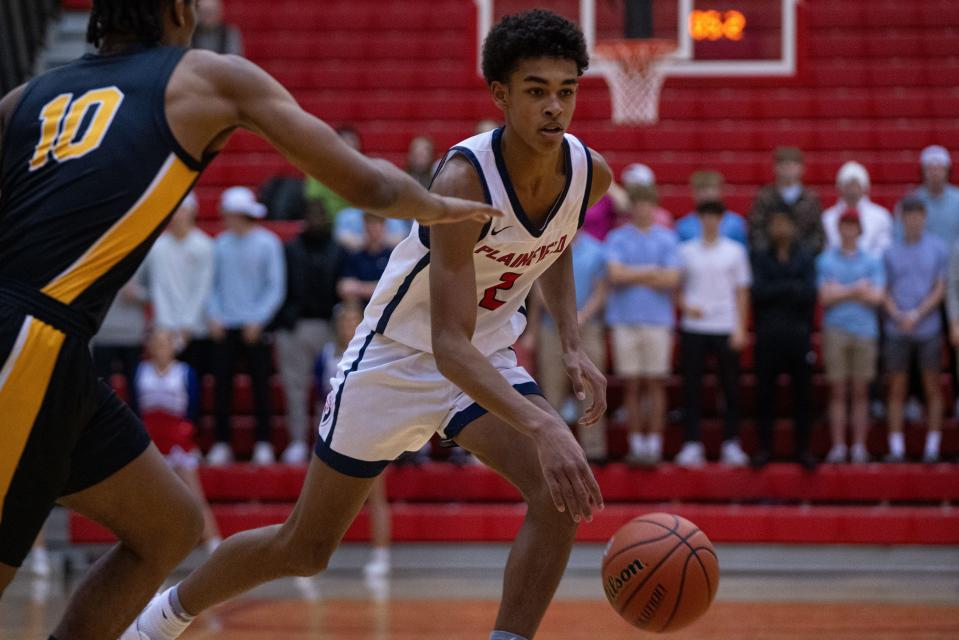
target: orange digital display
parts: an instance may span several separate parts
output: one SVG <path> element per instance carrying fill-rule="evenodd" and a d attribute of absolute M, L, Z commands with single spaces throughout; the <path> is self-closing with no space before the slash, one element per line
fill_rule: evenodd
<path fill-rule="evenodd" d="M 688 21 L 688 29 L 693 40 L 698 42 L 705 41 L 717 41 L 721 40 L 740 41 L 744 36 L 747 23 L 746 17 L 742 12 L 735 10 L 721 11 L 712 9 L 706 10 L 697 9 L 690 13 Z"/>

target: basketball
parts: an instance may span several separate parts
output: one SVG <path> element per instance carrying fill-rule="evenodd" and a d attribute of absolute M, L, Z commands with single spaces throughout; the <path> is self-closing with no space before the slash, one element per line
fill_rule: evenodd
<path fill-rule="evenodd" d="M 635 518 L 620 528 L 608 542 L 602 561 L 603 588 L 610 603 L 619 615 L 632 625 L 649 632 L 666 632 L 678 630 L 697 620 L 709 607 L 717 591 L 719 579 L 718 557 L 710 540 L 695 524 L 681 517 L 666 513 L 652 513 Z"/>

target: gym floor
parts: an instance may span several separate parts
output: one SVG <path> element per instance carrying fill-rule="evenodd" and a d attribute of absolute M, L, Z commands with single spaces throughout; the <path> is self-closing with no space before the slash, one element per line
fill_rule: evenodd
<path fill-rule="evenodd" d="M 939 640 L 959 638 L 959 547 L 882 547 L 717 545 L 723 575 L 716 601 L 700 622 L 669 637 L 679 640 L 696 639 Z M 262 587 L 201 617 L 184 637 L 193 640 L 261 640 L 322 638 L 333 640 L 485 640 L 496 612 L 501 572 L 509 548 L 503 545 L 398 545 L 393 552 L 394 573 L 385 580 L 364 580 L 360 569 L 369 550 L 363 545 L 346 545 L 335 555 L 330 571 L 315 578 L 282 580 Z M 602 548 L 598 545 L 579 545 L 537 638 L 563 640 L 628 640 L 644 635 L 619 619 L 605 601 L 597 574 Z M 22 571 L 0 602 L 0 637 L 4 640 L 44 639 L 57 619 L 78 572 L 62 570 L 65 558 L 75 567 L 89 559 L 89 549 L 80 554 L 75 549 L 53 554 L 55 573 L 43 580 Z M 198 551 L 187 561 L 187 567 L 203 559 Z"/>

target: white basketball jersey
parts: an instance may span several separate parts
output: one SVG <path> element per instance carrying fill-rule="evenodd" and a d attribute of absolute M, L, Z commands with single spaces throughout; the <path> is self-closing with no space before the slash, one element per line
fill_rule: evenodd
<path fill-rule="evenodd" d="M 472 342 L 485 356 L 514 344 L 526 327 L 524 303 L 534 282 L 569 246 L 583 221 L 591 188 L 592 164 L 588 149 L 574 136 L 566 134 L 562 147 L 566 160 L 566 184 L 541 226 L 534 225 L 523 210 L 507 173 L 501 150 L 502 128 L 467 139 L 449 150 L 443 162 L 459 154 L 468 160 L 478 173 L 488 203 L 504 212 L 504 216 L 486 226 L 474 248 L 476 282 L 477 320 Z M 366 309 L 364 321 L 367 329 L 424 352 L 432 353 L 429 282 L 430 256 L 428 229 L 414 225 L 411 233 L 394 249 L 388 265 Z"/>

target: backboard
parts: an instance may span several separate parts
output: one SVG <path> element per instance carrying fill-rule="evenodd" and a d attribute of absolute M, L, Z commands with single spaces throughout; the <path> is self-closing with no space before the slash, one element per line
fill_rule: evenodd
<path fill-rule="evenodd" d="M 801 0 L 651 0 L 651 22 L 648 33 L 651 38 L 675 40 L 676 49 L 661 62 L 667 76 L 735 77 L 740 76 L 786 76 L 794 74 L 796 69 L 796 5 Z M 478 55 L 487 31 L 503 16 L 533 8 L 545 8 L 576 21 L 582 28 L 591 52 L 597 41 L 625 38 L 628 0 L 474 0 L 478 13 L 477 27 Z M 603 75 L 604 61 L 595 61 L 587 75 Z"/>

